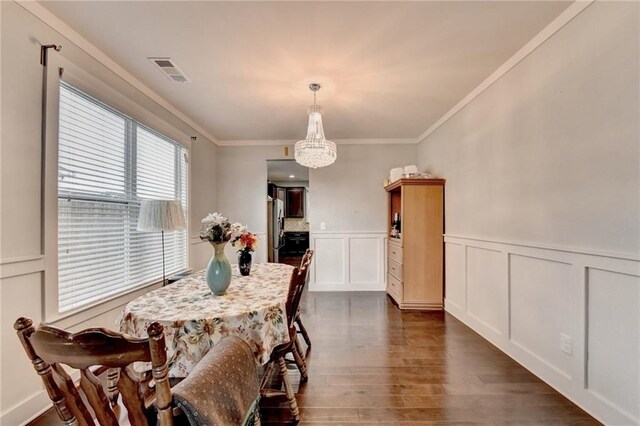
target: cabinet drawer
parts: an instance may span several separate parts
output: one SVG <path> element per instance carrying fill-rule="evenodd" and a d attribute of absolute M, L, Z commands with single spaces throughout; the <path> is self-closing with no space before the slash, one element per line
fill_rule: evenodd
<path fill-rule="evenodd" d="M 402 249 L 403 248 L 398 245 L 389 242 L 388 247 L 388 258 L 398 263 L 398 264 L 402 264 Z"/>
<path fill-rule="evenodd" d="M 401 301 L 403 296 L 403 287 L 402 283 L 392 276 L 393 275 L 388 274 L 387 279 L 387 291 L 399 301 Z"/>
<path fill-rule="evenodd" d="M 388 261 L 388 273 L 397 279 L 402 282 L 403 278 L 402 271 L 402 265 L 390 259 Z"/>

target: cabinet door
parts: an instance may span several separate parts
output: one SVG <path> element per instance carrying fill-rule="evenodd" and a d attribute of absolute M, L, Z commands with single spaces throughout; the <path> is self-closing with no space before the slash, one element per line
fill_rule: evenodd
<path fill-rule="evenodd" d="M 305 234 L 299 238 L 299 254 L 304 255 L 310 244 L 309 241 L 308 234 Z"/>
<path fill-rule="evenodd" d="M 291 255 L 296 253 L 297 249 L 296 245 L 297 242 L 295 238 L 291 234 L 287 233 L 285 233 L 284 240 L 284 245 L 281 249 L 280 252 L 281 255 Z"/>
<path fill-rule="evenodd" d="M 292 188 L 286 188 L 286 217 L 297 218 L 304 218 L 304 205 L 305 187 L 294 187 Z"/>

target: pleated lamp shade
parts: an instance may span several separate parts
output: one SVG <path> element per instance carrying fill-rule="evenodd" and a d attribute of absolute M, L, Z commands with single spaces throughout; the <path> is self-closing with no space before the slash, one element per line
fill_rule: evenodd
<path fill-rule="evenodd" d="M 169 200 L 142 200 L 137 226 L 137 231 L 172 231 L 186 229 L 186 224 L 182 206 L 179 201 Z"/>

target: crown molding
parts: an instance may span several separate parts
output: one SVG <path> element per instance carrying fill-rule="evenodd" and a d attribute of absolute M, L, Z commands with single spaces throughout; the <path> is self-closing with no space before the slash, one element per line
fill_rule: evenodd
<path fill-rule="evenodd" d="M 558 31 L 596 0 L 576 0 L 570 5 L 560 14 L 488 77 L 438 120 L 417 138 L 416 143 L 420 143 L 445 123 L 499 79 L 507 73 Z"/>
<path fill-rule="evenodd" d="M 211 142 L 217 145 L 218 143 L 217 139 L 205 129 L 191 119 L 179 109 L 163 98 L 141 81 L 127 71 L 111 58 L 90 42 L 79 33 L 61 20 L 37 1 L 31 0 L 13 0 L 19 5 L 64 37 L 68 39 L 80 49 L 99 62 L 142 93 L 190 127 L 205 137 Z"/>
<path fill-rule="evenodd" d="M 278 146 L 295 144 L 295 140 L 219 140 L 209 132 L 122 67 L 120 65 L 47 9 L 36 1 L 32 0 L 13 0 L 19 5 L 57 32 L 68 39 L 79 48 L 179 119 L 188 126 L 195 130 L 218 146 Z M 334 139 L 335 144 L 340 145 L 412 144 L 420 143 L 492 85 L 585 9 L 596 0 L 575 0 L 574 2 L 481 83 L 417 138 L 369 139 Z"/>
<path fill-rule="evenodd" d="M 391 144 L 395 145 L 400 144 L 418 144 L 415 138 L 394 138 L 392 139 L 330 139 L 338 145 L 376 145 Z M 283 139 L 281 140 L 227 140 L 217 141 L 218 146 L 237 146 L 291 146 L 295 144 L 296 140 Z"/>

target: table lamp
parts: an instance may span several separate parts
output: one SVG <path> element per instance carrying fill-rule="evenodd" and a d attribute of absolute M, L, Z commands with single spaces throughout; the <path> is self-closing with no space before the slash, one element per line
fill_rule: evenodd
<path fill-rule="evenodd" d="M 156 232 L 160 231 L 162 234 L 162 252 L 163 286 L 166 286 L 165 264 L 164 231 L 173 231 L 186 229 L 186 224 L 182 205 L 179 201 L 171 200 L 143 200 L 140 207 L 137 226 L 137 231 L 150 232 Z"/>

